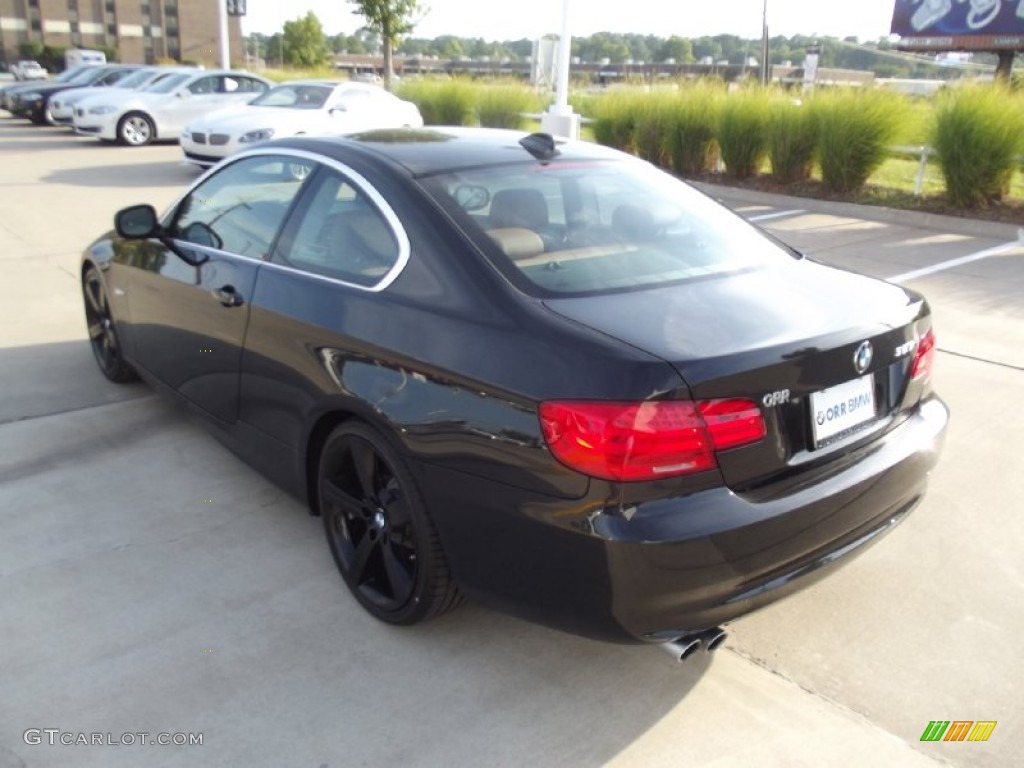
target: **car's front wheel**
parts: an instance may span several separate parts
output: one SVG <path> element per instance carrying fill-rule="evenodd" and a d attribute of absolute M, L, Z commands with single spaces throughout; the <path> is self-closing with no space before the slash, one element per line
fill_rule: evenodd
<path fill-rule="evenodd" d="M 119 143 L 130 146 L 143 146 L 152 142 L 155 137 L 155 127 L 152 120 L 149 116 L 139 112 L 134 112 L 126 115 L 118 122 L 117 133 Z"/>
<path fill-rule="evenodd" d="M 339 425 L 329 436 L 321 453 L 318 475 L 318 502 L 330 548 L 344 581 L 361 605 L 376 618 L 392 624 L 412 624 L 435 617 L 458 605 L 461 599 L 453 581 L 436 531 L 411 475 L 397 452 L 381 434 L 362 422 L 350 421 Z"/>
<path fill-rule="evenodd" d="M 97 363 L 103 375 L 111 381 L 118 383 L 128 382 L 137 378 L 135 371 L 122 357 L 121 348 L 104 286 L 99 274 L 93 266 L 85 271 L 82 285 L 89 340 Z"/>

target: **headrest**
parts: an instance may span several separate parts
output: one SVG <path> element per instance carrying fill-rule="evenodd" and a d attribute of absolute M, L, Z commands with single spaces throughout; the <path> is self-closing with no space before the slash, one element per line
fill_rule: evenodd
<path fill-rule="evenodd" d="M 514 227 L 487 229 L 486 234 L 494 241 L 506 256 L 515 261 L 531 258 L 544 253 L 544 243 L 538 234 L 528 229 Z"/>

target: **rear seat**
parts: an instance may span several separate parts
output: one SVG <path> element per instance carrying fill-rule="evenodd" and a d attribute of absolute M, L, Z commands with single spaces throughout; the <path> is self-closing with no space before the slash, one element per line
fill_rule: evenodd
<path fill-rule="evenodd" d="M 514 261 L 519 261 L 539 256 L 545 251 L 544 243 L 540 235 L 529 229 L 517 227 L 504 227 L 485 230 L 487 235 L 493 240 L 507 257 Z"/>

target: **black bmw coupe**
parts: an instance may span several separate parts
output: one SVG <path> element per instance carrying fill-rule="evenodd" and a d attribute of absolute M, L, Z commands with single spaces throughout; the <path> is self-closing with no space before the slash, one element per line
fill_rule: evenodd
<path fill-rule="evenodd" d="M 457 605 L 463 595 L 546 625 L 610 641 L 674 643 L 685 652 L 720 640 L 720 625 L 807 585 L 881 537 L 918 505 L 941 447 L 949 414 L 930 384 L 935 345 L 928 303 L 912 290 L 815 262 L 779 243 L 691 187 L 630 156 L 585 142 L 556 142 L 546 135 L 476 129 L 422 129 L 276 141 L 234 156 L 201 178 L 161 217 L 146 204 L 119 211 L 115 230 L 88 247 L 80 267 L 89 335 L 100 369 L 115 383 L 139 376 L 192 407 L 234 451 L 322 515 L 330 548 L 351 594 L 376 618 L 402 625 L 429 619 Z"/>

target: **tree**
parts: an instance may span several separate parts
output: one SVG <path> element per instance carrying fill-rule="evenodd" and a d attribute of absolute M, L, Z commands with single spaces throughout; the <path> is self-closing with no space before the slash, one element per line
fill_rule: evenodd
<path fill-rule="evenodd" d="M 418 0 L 348 0 L 356 7 L 355 14 L 363 16 L 367 27 L 379 34 L 383 48 L 384 62 L 384 75 L 386 87 L 390 90 L 394 76 L 393 59 L 393 51 L 402 36 L 412 31 L 415 24 L 414 16 L 420 9 Z"/>
<path fill-rule="evenodd" d="M 692 44 L 690 40 L 674 35 L 663 42 L 658 48 L 656 54 L 658 61 L 663 62 L 669 59 L 673 59 L 678 64 L 691 63 L 694 59 L 694 53 Z"/>
<path fill-rule="evenodd" d="M 314 13 L 310 10 L 305 17 L 284 24 L 283 37 L 283 45 L 284 59 L 289 65 L 303 67 L 314 67 L 322 65 L 328 57 L 329 53 L 327 42 L 321 23 Z"/>

